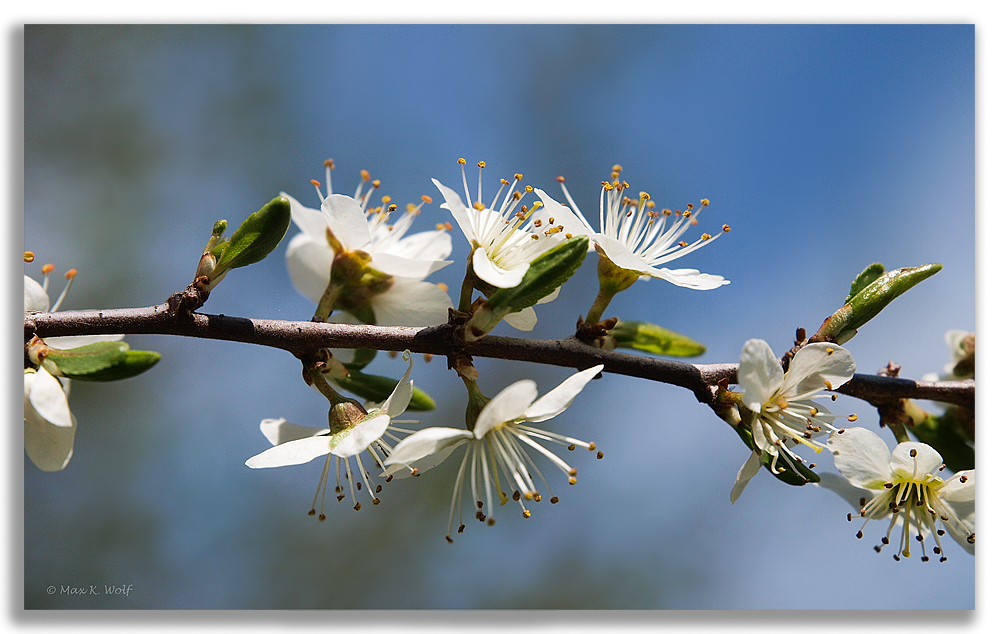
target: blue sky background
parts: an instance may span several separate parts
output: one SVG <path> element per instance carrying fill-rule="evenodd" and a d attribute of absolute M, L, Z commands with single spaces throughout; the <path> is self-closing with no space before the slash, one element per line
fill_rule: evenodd
<path fill-rule="evenodd" d="M 779 352 L 789 347 L 797 326 L 813 331 L 841 302 L 854 276 L 871 261 L 893 268 L 940 261 L 943 270 L 892 305 L 848 344 L 861 372 L 873 373 L 893 359 L 911 379 L 939 370 L 949 359 L 942 335 L 950 328 L 974 330 L 974 26 L 947 26 L 731 26 L 29 27 L 25 29 L 25 245 L 39 256 L 25 271 L 37 277 L 42 262 L 81 270 L 66 308 L 149 306 L 188 284 L 214 220 L 239 221 L 283 189 L 310 203 L 323 158 L 335 159 L 334 187 L 350 194 L 363 167 L 401 204 L 428 193 L 440 202 L 429 178 L 459 187 L 458 157 L 487 161 L 486 184 L 522 171 L 526 182 L 554 193 L 563 174 L 577 202 L 595 214 L 600 181 L 620 162 L 624 178 L 667 208 L 710 197 L 703 223 L 734 230 L 681 264 L 728 277 L 732 284 L 706 293 L 651 280 L 616 298 L 607 314 L 661 323 L 709 345 L 700 362 L 732 362 L 747 338 L 764 338 Z M 552 428 L 597 441 L 607 458 L 571 455 L 581 477 L 572 490 L 553 474 L 560 505 L 539 507 L 528 522 L 511 510 L 492 528 L 472 526 L 450 546 L 443 539 L 456 459 L 414 481 L 392 482 L 377 508 L 335 508 L 323 525 L 306 516 L 320 464 L 252 472 L 242 462 L 268 446 L 256 427 L 262 417 L 320 426 L 326 402 L 301 382 L 299 362 L 286 353 L 234 343 L 136 336 L 131 345 L 164 353 L 158 367 L 133 381 L 104 385 L 73 383 L 72 406 L 80 424 L 73 461 L 61 474 L 43 474 L 25 463 L 25 603 L 26 607 L 199 608 L 639 607 L 644 608 L 973 608 L 975 560 L 950 541 L 946 564 L 894 560 L 871 549 L 885 527 L 871 525 L 859 542 L 843 501 L 825 490 L 790 488 L 761 473 L 734 506 L 727 495 L 748 450 L 728 428 L 684 390 L 608 374 L 590 386 Z M 270 259 L 229 275 L 203 310 L 247 317 L 309 319 L 314 308 L 290 286 L 281 247 Z M 565 337 L 596 292 L 595 261 L 588 260 L 554 303 L 539 308 L 538 338 Z M 415 382 L 438 398 L 439 410 L 421 417 L 429 425 L 461 425 L 464 389 L 439 359 L 415 367 Z M 493 394 L 517 378 L 532 377 L 545 392 L 569 374 L 563 369 L 481 359 L 482 388 Z M 46 595 L 49 584 L 134 583 L 137 590 L 127 601 Z M 860 414 L 860 424 L 877 429 L 876 411 L 862 402 L 840 399 L 838 412 Z M 463 267 L 455 264 L 431 278 L 458 289 Z M 375 368 L 398 376 L 403 362 L 382 356 Z M 433 207 L 420 215 L 423 229 L 446 217 Z M 452 257 L 460 263 L 468 253 L 459 233 Z M 819 471 L 833 468 L 823 452 Z"/>

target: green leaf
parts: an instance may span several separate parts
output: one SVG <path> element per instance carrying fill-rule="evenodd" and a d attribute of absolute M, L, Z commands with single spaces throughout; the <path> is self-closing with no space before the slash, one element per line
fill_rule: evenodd
<path fill-rule="evenodd" d="M 841 345 L 854 336 L 859 328 L 868 322 L 896 298 L 920 282 L 935 274 L 942 269 L 942 264 L 927 264 L 922 266 L 898 269 L 879 276 L 849 298 L 846 304 L 825 320 L 816 335 L 829 337 Z M 853 282 L 857 286 L 868 271 L 874 272 L 876 265 L 871 265 Z"/>
<path fill-rule="evenodd" d="M 850 291 L 843 303 L 847 303 L 862 290 L 884 274 L 885 270 L 883 264 L 877 262 L 871 264 L 862 271 L 855 279 L 851 285 Z"/>
<path fill-rule="evenodd" d="M 341 387 L 365 400 L 380 403 L 387 399 L 398 384 L 398 380 L 376 375 L 365 374 L 357 370 L 351 370 L 349 376 L 335 381 Z M 437 403 L 425 392 L 414 386 L 413 396 L 406 411 L 430 411 L 435 409 Z"/>
<path fill-rule="evenodd" d="M 216 271 L 223 273 L 231 269 L 249 265 L 261 260 L 274 250 L 283 238 L 290 224 L 290 202 L 285 197 L 276 197 L 246 219 L 227 242 L 217 262 Z"/>
<path fill-rule="evenodd" d="M 679 357 L 693 357 L 703 354 L 707 348 L 702 344 L 688 337 L 653 324 L 641 322 L 627 321 L 619 321 L 608 334 L 613 338 L 618 347 L 640 350 L 660 355 Z"/>
<path fill-rule="evenodd" d="M 112 381 L 130 378 L 147 370 L 157 363 L 161 357 L 160 353 L 149 351 L 131 351 L 128 344 L 120 341 L 108 341 L 91 344 L 78 348 L 67 350 L 49 348 L 43 363 L 50 371 L 56 369 L 55 373 L 71 379 L 89 381 Z"/>

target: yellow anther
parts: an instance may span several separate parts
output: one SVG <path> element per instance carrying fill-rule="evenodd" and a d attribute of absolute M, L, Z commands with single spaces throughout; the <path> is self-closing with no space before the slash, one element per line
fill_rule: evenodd
<path fill-rule="evenodd" d="M 479 161 L 477 164 L 480 169 L 484 168 L 486 164 L 485 163 L 484 161 Z"/>
<path fill-rule="evenodd" d="M 573 236 L 573 234 L 567 233 L 566 236 L 567 239 L 571 239 Z"/>
<path fill-rule="evenodd" d="M 65 274 L 66 279 L 71 279 L 74 278 L 77 274 L 78 272 L 76 268 L 68 270 Z"/>
<path fill-rule="evenodd" d="M 689 203 L 688 202 L 687 208 L 688 210 L 692 210 L 693 208 L 693 204 Z"/>
<path fill-rule="evenodd" d="M 43 274 L 47 274 L 51 273 L 54 269 L 54 264 L 49 263 L 44 265 L 43 264 L 42 271 Z"/>
<path fill-rule="evenodd" d="M 511 197 L 514 201 L 520 200 L 522 198 L 522 194 L 518 191 L 514 191 Z"/>
<path fill-rule="evenodd" d="M 531 234 L 531 239 L 536 240 L 540 239 L 540 236 L 537 234 Z"/>
<path fill-rule="evenodd" d="M 519 173 L 515 173 L 514 176 L 515 181 L 519 181 L 523 179 L 523 174 Z"/>
<path fill-rule="evenodd" d="M 565 181 L 565 177 L 560 175 L 556 177 L 556 181 L 560 183 L 564 183 Z"/>
<path fill-rule="evenodd" d="M 588 447 L 589 451 L 595 451 L 596 449 L 596 445 L 594 442 L 590 442 Z"/>
<path fill-rule="evenodd" d="M 689 246 L 687 245 L 689 244 L 684 241 L 679 241 L 678 244 L 680 247 L 684 247 Z"/>
<path fill-rule="evenodd" d="M 642 191 L 641 193 L 640 191 L 640 199 L 643 200 L 648 200 L 652 197 L 646 192 Z"/>
<path fill-rule="evenodd" d="M 816 416 L 819 412 L 819 410 L 817 408 L 813 407 L 811 408 L 810 409 L 810 415 L 812 416 Z"/>
<path fill-rule="evenodd" d="M 555 220 L 554 217 L 550 217 L 549 220 L 549 224 L 554 225 Z"/>
<path fill-rule="evenodd" d="M 33 262 L 35 255 L 32 251 L 24 251 L 24 262 Z"/>
<path fill-rule="evenodd" d="M 457 162 L 461 165 L 465 165 L 466 164 L 466 160 L 463 158 L 459 158 Z"/>
<path fill-rule="evenodd" d="M 326 158 L 323 163 L 324 167 L 328 168 L 329 169 L 333 169 L 336 167 L 335 166 L 332 159 L 330 158 Z"/>
<path fill-rule="evenodd" d="M 829 355 L 831 355 L 835 353 L 834 349 L 830 347 L 826 349 L 826 353 Z"/>
<path fill-rule="evenodd" d="M 525 187 L 525 193 L 529 193 L 533 192 L 533 187 L 529 185 L 528 185 L 526 186 Z"/>
<path fill-rule="evenodd" d="M 422 195 L 421 199 L 424 203 L 428 204 L 432 203 L 432 199 L 431 197 L 427 195 Z"/>
<path fill-rule="evenodd" d="M 436 229 L 439 230 L 444 230 L 444 224 L 442 223 L 437 223 L 436 225 Z"/>
<path fill-rule="evenodd" d="M 604 181 L 603 186 L 605 191 L 609 191 L 613 190 L 613 186 L 609 183 Z"/>
<path fill-rule="evenodd" d="M 380 187 L 381 183 L 380 180 L 376 179 L 372 181 L 372 187 L 376 189 Z"/>
<path fill-rule="evenodd" d="M 530 518 L 531 514 L 530 511 L 525 509 L 522 514 L 525 519 L 526 519 Z"/>
<path fill-rule="evenodd" d="M 314 179 L 313 179 L 309 182 L 315 187 L 320 187 L 320 183 L 318 180 Z"/>
<path fill-rule="evenodd" d="M 656 205 L 655 205 L 654 201 L 650 200 L 647 203 L 647 207 L 650 209 L 654 209 Z"/>
<path fill-rule="evenodd" d="M 705 234 L 702 234 L 701 239 L 705 241 L 711 238 L 711 235 L 707 233 L 703 233 Z"/>
<path fill-rule="evenodd" d="M 542 220 L 540 219 L 536 219 L 533 223 L 534 226 L 540 228 L 543 224 Z"/>
<path fill-rule="evenodd" d="M 505 186 L 510 184 L 510 182 L 504 178 L 502 178 L 500 179 L 501 185 Z"/>
<path fill-rule="evenodd" d="M 570 477 L 568 481 L 570 485 L 575 485 L 577 481 L 578 480 L 574 477 Z"/>
<path fill-rule="evenodd" d="M 485 209 L 485 205 L 479 201 L 477 201 L 473 203 L 473 208 L 477 210 L 481 211 Z"/>
<path fill-rule="evenodd" d="M 688 218 L 691 216 L 691 212 L 689 210 L 685 210 L 682 215 L 683 215 L 684 218 Z"/>
<path fill-rule="evenodd" d="M 709 204 L 709 200 L 707 199 L 701 199 L 701 205 L 704 206 L 708 206 Z"/>
<path fill-rule="evenodd" d="M 387 204 L 391 201 L 391 197 L 386 195 L 387 196 L 383 196 L 381 200 L 382 200 L 383 204 Z"/>
<path fill-rule="evenodd" d="M 445 230 L 450 232 L 453 228 L 452 224 L 449 222 L 445 222 L 444 225 Z"/>
<path fill-rule="evenodd" d="M 696 218 L 692 218 L 690 221 L 691 226 L 696 226 L 698 225 L 698 221 Z"/>
<path fill-rule="evenodd" d="M 788 406 L 788 401 L 783 397 L 778 397 L 776 401 L 776 403 L 781 410 L 786 409 Z"/>
<path fill-rule="evenodd" d="M 832 390 L 833 388 L 831 382 L 828 380 L 826 380 L 825 379 L 824 384 L 827 390 Z"/>
<path fill-rule="evenodd" d="M 854 421 L 858 420 L 858 415 L 854 414 L 852 414 L 847 417 L 848 421 L 852 422 L 856 422 Z"/>
<path fill-rule="evenodd" d="M 390 213 L 396 211 L 397 209 L 397 205 L 393 203 L 388 206 L 388 210 Z"/>
<path fill-rule="evenodd" d="M 630 184 L 628 182 L 624 181 L 622 181 L 621 186 L 626 189 L 629 188 L 630 188 Z"/>
<path fill-rule="evenodd" d="M 623 171 L 623 167 L 619 164 L 615 164 L 612 168 L 612 171 L 616 172 L 620 172 Z"/>
<path fill-rule="evenodd" d="M 723 232 L 725 232 L 726 233 L 731 231 L 731 227 L 727 224 L 724 224 L 722 228 Z"/>
<path fill-rule="evenodd" d="M 360 170 L 360 175 L 363 181 L 366 182 L 370 181 L 371 177 L 369 172 L 365 169 Z"/>
<path fill-rule="evenodd" d="M 440 282 L 436 284 L 437 287 L 446 292 L 448 291 L 448 285 L 442 282 Z"/>

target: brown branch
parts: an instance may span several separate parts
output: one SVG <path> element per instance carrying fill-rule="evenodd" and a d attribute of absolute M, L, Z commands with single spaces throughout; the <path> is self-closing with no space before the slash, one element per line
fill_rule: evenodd
<path fill-rule="evenodd" d="M 144 308 L 79 311 L 63 311 L 56 313 L 24 313 L 24 332 L 26 341 L 34 335 L 41 337 L 102 334 L 165 334 L 249 343 L 283 349 L 299 356 L 320 348 L 355 348 L 403 351 L 448 356 L 460 351 L 473 356 L 497 358 L 584 369 L 602 362 L 607 372 L 643 378 L 690 389 L 701 402 L 711 402 L 712 388 L 723 380 L 737 384 L 737 364 L 694 364 L 602 350 L 587 345 L 573 337 L 556 340 L 531 340 L 488 335 L 474 344 L 460 348 L 449 325 L 424 328 L 354 325 L 257 319 L 205 314 L 184 315 L 162 304 Z M 899 398 L 926 399 L 974 408 L 975 384 L 973 380 L 953 382 L 926 382 L 874 375 L 855 374 L 853 379 L 836 391 L 877 405 Z"/>

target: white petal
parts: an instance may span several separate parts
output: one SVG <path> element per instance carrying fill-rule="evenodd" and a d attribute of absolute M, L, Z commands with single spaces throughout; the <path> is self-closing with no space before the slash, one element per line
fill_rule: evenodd
<path fill-rule="evenodd" d="M 412 356 L 407 350 L 403 356 L 408 359 L 408 367 L 403 376 L 393 391 L 382 406 L 391 418 L 395 418 L 403 413 L 410 403 L 413 393 L 413 382 L 410 378 L 413 365 Z"/>
<path fill-rule="evenodd" d="M 39 415 L 30 405 L 29 401 L 25 397 L 24 410 L 24 440 L 26 453 L 32 462 L 41 470 L 47 472 L 55 472 L 64 469 L 72 457 L 77 422 L 75 417 L 71 417 L 71 424 L 67 427 L 58 427 L 51 424 Z"/>
<path fill-rule="evenodd" d="M 423 279 L 430 274 L 448 265 L 452 261 L 424 259 L 413 259 L 385 252 L 371 254 L 372 259 L 371 266 L 381 272 L 394 276 L 398 276 L 416 279 Z"/>
<path fill-rule="evenodd" d="M 597 251 L 609 258 L 614 264 L 623 269 L 630 270 L 655 277 L 660 277 L 660 272 L 652 267 L 625 245 L 613 237 L 602 234 L 596 234 L 590 238 L 597 246 Z"/>
<path fill-rule="evenodd" d="M 307 463 L 316 458 L 330 453 L 329 440 L 328 436 L 320 436 L 296 440 L 277 445 L 247 460 L 245 464 L 251 468 L 269 468 Z"/>
<path fill-rule="evenodd" d="M 329 226 L 325 215 L 317 209 L 307 207 L 285 192 L 281 192 L 280 195 L 287 198 L 290 202 L 291 218 L 302 232 L 314 240 L 326 243 L 326 229 Z"/>
<path fill-rule="evenodd" d="M 505 388 L 484 407 L 477 418 L 474 430 L 475 437 L 479 439 L 498 425 L 521 418 L 537 396 L 537 387 L 534 381 L 528 380 L 521 380 Z"/>
<path fill-rule="evenodd" d="M 330 277 L 330 270 L 334 256 L 333 250 L 326 241 L 317 241 L 307 234 L 301 233 L 291 238 L 286 255 L 287 267 L 294 287 L 302 294 L 314 302 L 319 302 L 329 283 Z"/>
<path fill-rule="evenodd" d="M 370 240 L 369 226 L 364 212 L 353 198 L 338 194 L 329 195 L 323 202 L 322 210 L 326 217 L 335 237 L 348 251 L 359 250 L 364 250 L 369 246 Z"/>
<path fill-rule="evenodd" d="M 802 347 L 795 355 L 791 361 L 780 392 L 787 396 L 791 396 L 825 388 L 825 382 L 828 381 L 834 390 L 851 379 L 856 369 L 854 359 L 849 351 L 833 343 L 813 343 Z"/>
<path fill-rule="evenodd" d="M 470 245 L 473 241 L 478 241 L 478 238 L 473 230 L 469 213 L 458 193 L 442 184 L 437 180 L 432 178 L 432 182 L 436 186 L 443 196 L 445 200 L 444 206 L 448 208 Z"/>
<path fill-rule="evenodd" d="M 563 233 L 575 236 L 588 235 L 594 233 L 593 229 L 578 218 L 569 207 L 563 205 L 549 196 L 541 189 L 535 188 L 534 191 L 541 199 L 544 205 L 544 218 L 555 217 L 555 226 L 560 225 L 564 226 Z"/>
<path fill-rule="evenodd" d="M 923 443 L 911 442 L 904 442 L 898 444 L 892 451 L 890 461 L 891 471 L 904 477 L 912 477 L 918 479 L 928 474 L 935 475 L 942 464 L 943 460 L 939 453 L 932 447 Z"/>
<path fill-rule="evenodd" d="M 738 372 L 738 382 L 744 389 L 742 400 L 743 404 L 754 412 L 760 412 L 763 404 L 776 394 L 784 381 L 784 373 L 782 367 L 769 346 L 763 339 L 751 339 L 745 343 L 740 356 L 740 362 Z"/>
<path fill-rule="evenodd" d="M 820 473 L 820 481 L 817 485 L 832 491 L 840 496 L 848 502 L 855 511 L 859 512 L 863 506 L 860 502 L 861 499 L 869 500 L 872 498 L 870 489 L 861 488 L 854 486 L 845 478 L 838 474 L 828 473 Z"/>
<path fill-rule="evenodd" d="M 278 419 L 265 419 L 260 422 L 260 430 L 272 445 L 277 445 L 300 439 L 329 434 L 329 428 L 308 427 L 295 424 L 289 422 L 283 418 Z"/>
<path fill-rule="evenodd" d="M 946 481 L 943 487 L 939 490 L 939 494 L 948 501 L 962 502 L 975 501 L 975 469 L 963 471 L 957 473 Z M 961 482 L 961 478 L 965 478 L 965 482 Z"/>
<path fill-rule="evenodd" d="M 504 316 L 503 320 L 517 330 L 528 332 L 533 330 L 538 320 L 535 312 L 532 307 L 528 307 L 519 311 L 509 313 Z"/>
<path fill-rule="evenodd" d="M 335 455 L 345 458 L 358 455 L 366 450 L 370 444 L 382 436 L 385 432 L 390 422 L 390 416 L 383 414 L 368 419 L 361 422 L 351 429 L 349 433 L 332 448 L 331 452 Z"/>
<path fill-rule="evenodd" d="M 446 292 L 434 284 L 423 281 L 417 281 L 396 277 L 391 288 L 387 291 L 374 297 L 371 304 L 376 316 L 378 325 L 391 326 L 410 326 L 415 327 L 430 326 L 445 323 L 448 318 L 448 309 L 452 307 L 451 300 Z"/>
<path fill-rule="evenodd" d="M 404 237 L 395 244 L 391 250 L 394 254 L 405 257 L 418 258 L 429 260 L 444 260 L 450 255 L 452 248 L 451 232 L 439 230 L 421 232 Z"/>
<path fill-rule="evenodd" d="M 549 303 L 555 300 L 559 295 L 561 287 L 557 287 L 552 293 L 543 297 L 536 302 L 536 305 L 544 304 Z"/>
<path fill-rule="evenodd" d="M 26 394 L 32 408 L 44 419 L 53 425 L 60 427 L 72 427 L 72 418 L 66 394 L 61 383 L 41 366 L 34 374 L 33 378 L 29 379 L 28 373 L 25 374 L 25 384 Z"/>
<path fill-rule="evenodd" d="M 473 252 L 473 268 L 476 275 L 483 281 L 498 288 L 511 288 L 519 285 L 530 266 L 529 262 L 524 262 L 510 269 L 501 268 L 489 258 L 485 248 L 479 247 Z"/>
<path fill-rule="evenodd" d="M 447 450 L 448 454 L 458 443 L 471 441 L 474 435 L 469 431 L 450 428 L 434 427 L 418 431 L 402 440 L 384 461 L 386 466 L 395 465 L 408 465 L 437 453 Z"/>
<path fill-rule="evenodd" d="M 970 533 L 975 533 L 975 505 L 973 500 L 969 502 L 959 502 L 950 504 L 951 511 Z M 946 522 L 941 522 L 957 543 L 969 553 L 975 555 L 975 544 L 967 542 L 967 534 L 964 533 L 953 519 Z"/>
<path fill-rule="evenodd" d="M 524 413 L 525 421 L 536 422 L 550 419 L 564 411 L 587 383 L 603 369 L 604 365 L 599 365 L 576 373 L 564 381 L 558 386 L 533 403 Z"/>
<path fill-rule="evenodd" d="M 730 494 L 730 502 L 734 504 L 741 495 L 743 491 L 749 482 L 757 473 L 761 465 L 760 458 L 755 452 L 751 452 L 751 455 L 740 469 L 737 475 L 737 479 Z"/>
<path fill-rule="evenodd" d="M 658 271 L 653 276 L 681 287 L 696 290 L 711 290 L 730 283 L 724 277 L 712 274 L 702 273 L 695 269 L 688 269 L 672 270 L 664 268 L 654 270 Z"/>
<path fill-rule="evenodd" d="M 26 275 L 24 277 L 24 312 L 31 311 L 46 312 L 49 308 L 49 298 L 47 294 L 39 283 Z"/>
<path fill-rule="evenodd" d="M 889 466 L 891 454 L 885 442 L 875 433 L 865 428 L 856 427 L 847 429 L 841 433 L 831 433 L 827 442 L 833 454 L 836 468 L 855 486 L 878 491 L 884 483 L 892 480 L 892 473 Z"/>

